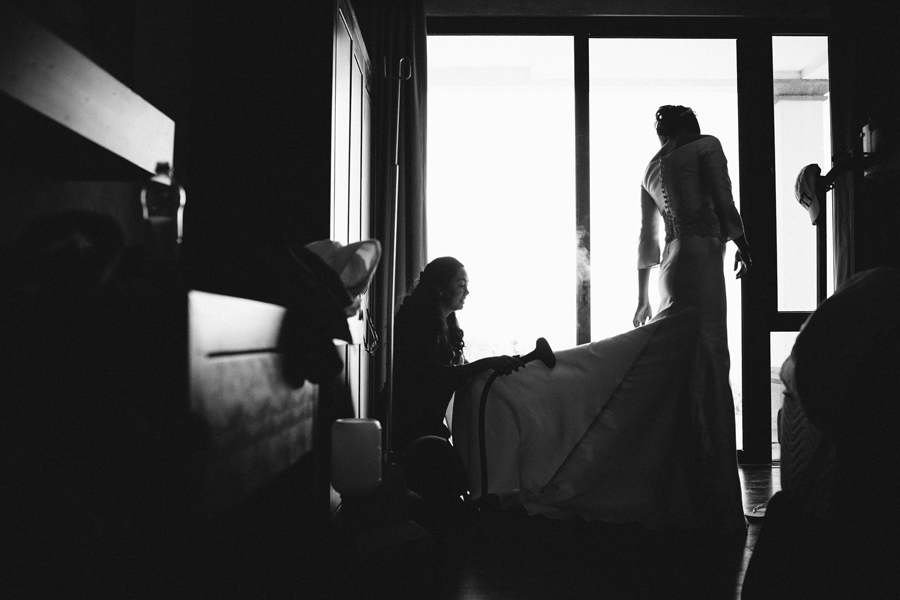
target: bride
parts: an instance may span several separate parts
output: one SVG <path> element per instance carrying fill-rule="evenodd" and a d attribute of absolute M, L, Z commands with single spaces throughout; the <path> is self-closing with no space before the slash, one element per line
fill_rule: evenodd
<path fill-rule="evenodd" d="M 736 459 L 734 405 L 729 379 L 730 361 L 727 339 L 724 258 L 728 240 L 736 243 L 735 276 L 744 277 L 752 263 L 740 216 L 734 204 L 725 156 L 718 138 L 702 134 L 694 111 L 684 106 L 663 106 L 656 112 L 656 131 L 662 147 L 646 167 L 641 194 L 642 220 L 638 250 L 638 304 L 633 321 L 635 329 L 610 338 L 557 352 L 557 366 L 551 370 L 539 364 L 495 383 L 491 390 L 486 416 L 489 493 L 524 506 L 530 514 L 615 522 L 638 522 L 657 529 L 740 531 L 746 530 Z M 481 495 L 475 410 L 486 377 L 479 377 L 457 392 L 453 436 L 467 466 L 470 488 L 475 496 Z M 658 265 L 661 301 L 654 318 L 647 296 L 650 268 Z M 660 252 L 658 219 L 662 218 L 666 237 Z"/>

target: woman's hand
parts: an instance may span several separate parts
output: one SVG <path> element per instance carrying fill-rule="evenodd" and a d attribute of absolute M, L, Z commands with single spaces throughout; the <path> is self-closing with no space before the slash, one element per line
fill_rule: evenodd
<path fill-rule="evenodd" d="M 746 275 L 752 265 L 752 261 L 751 257 L 750 248 L 745 236 L 741 235 L 733 240 L 737 248 L 735 255 L 734 269 L 736 272 L 736 278 L 738 279 Z"/>
<path fill-rule="evenodd" d="M 652 319 L 652 309 L 648 301 L 642 299 L 639 303 L 633 319 L 633 326 L 638 327 Z"/>
<path fill-rule="evenodd" d="M 485 358 L 489 369 L 497 372 L 501 375 L 507 375 L 525 366 L 518 357 L 504 355 Z"/>
<path fill-rule="evenodd" d="M 736 278 L 739 279 L 746 275 L 752 265 L 752 260 L 750 256 L 749 249 L 738 249 L 735 254 L 734 270 L 736 271 Z"/>
<path fill-rule="evenodd" d="M 495 371 L 500 375 L 508 375 L 526 365 L 517 357 L 504 355 L 490 357 L 482 358 L 466 364 L 456 367 L 457 368 L 463 370 L 463 378 L 466 379 L 473 377 L 486 371 Z"/>

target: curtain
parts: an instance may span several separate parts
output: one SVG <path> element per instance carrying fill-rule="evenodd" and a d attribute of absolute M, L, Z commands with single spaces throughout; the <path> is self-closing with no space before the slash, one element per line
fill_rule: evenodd
<path fill-rule="evenodd" d="M 837 154 L 857 151 L 859 131 L 855 114 L 853 98 L 856 29 L 848 29 L 839 24 L 853 19 L 845 9 L 842 18 L 836 21 L 837 27 L 829 36 L 829 59 L 833 137 Z M 852 173 L 844 173 L 835 180 L 833 191 L 833 214 L 825 216 L 833 220 L 834 272 L 834 282 L 836 287 L 849 279 L 855 273 L 854 222 L 854 178 Z"/>
<path fill-rule="evenodd" d="M 399 124 L 399 184 L 397 222 L 395 300 L 399 301 L 416 279 L 426 263 L 426 94 L 427 90 L 426 27 L 424 0 L 383 0 L 370 17 L 372 43 L 369 48 L 373 71 L 373 79 L 374 195 L 373 219 L 376 238 L 383 242 L 384 254 L 371 290 L 372 312 L 375 316 L 374 327 L 381 343 L 376 355 L 375 390 L 380 390 L 386 378 L 388 353 L 385 343 L 389 342 L 387 328 L 388 316 L 394 305 L 389 288 L 392 240 L 391 206 L 394 201 L 394 161 L 397 120 L 397 80 L 399 60 L 404 57 L 410 61 L 411 79 L 401 82 L 401 102 Z"/>
<path fill-rule="evenodd" d="M 882 0 L 861 0 L 853 3 L 833 3 L 831 9 L 831 30 L 829 34 L 832 108 L 832 124 L 838 152 L 852 152 L 854 157 L 862 157 L 863 148 L 860 134 L 863 126 L 870 121 L 884 125 L 891 124 L 897 128 L 896 107 L 900 101 L 900 85 L 897 78 L 884 76 L 886 65 L 895 65 L 900 58 L 900 46 L 884 42 L 894 36 L 898 23 L 897 17 L 887 18 L 887 14 L 895 15 Z M 840 285 L 859 272 L 881 265 L 900 266 L 900 259 L 895 251 L 897 219 L 900 215 L 900 194 L 898 190 L 896 173 L 883 173 L 875 179 L 864 179 L 861 166 L 840 176 L 834 186 L 835 285 Z"/>

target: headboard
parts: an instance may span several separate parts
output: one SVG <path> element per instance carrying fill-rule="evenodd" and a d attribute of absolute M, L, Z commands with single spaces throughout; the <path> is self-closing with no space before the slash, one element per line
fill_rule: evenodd
<path fill-rule="evenodd" d="M 203 504 L 207 515 L 217 516 L 240 504 L 242 500 L 313 450 L 314 426 L 320 387 L 306 381 L 299 387 L 288 383 L 283 376 L 283 358 L 278 348 L 278 340 L 286 309 L 274 304 L 194 290 L 188 293 L 188 353 L 190 409 L 208 428 L 208 441 L 196 457 Z"/>

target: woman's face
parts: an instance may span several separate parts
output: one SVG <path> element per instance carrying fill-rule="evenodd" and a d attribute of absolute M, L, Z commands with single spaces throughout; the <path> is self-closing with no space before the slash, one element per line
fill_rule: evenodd
<path fill-rule="evenodd" d="M 463 266 L 457 270 L 455 275 L 445 286 L 441 291 L 441 304 L 443 311 L 447 314 L 460 310 L 464 307 L 465 300 L 469 293 L 467 272 Z"/>

